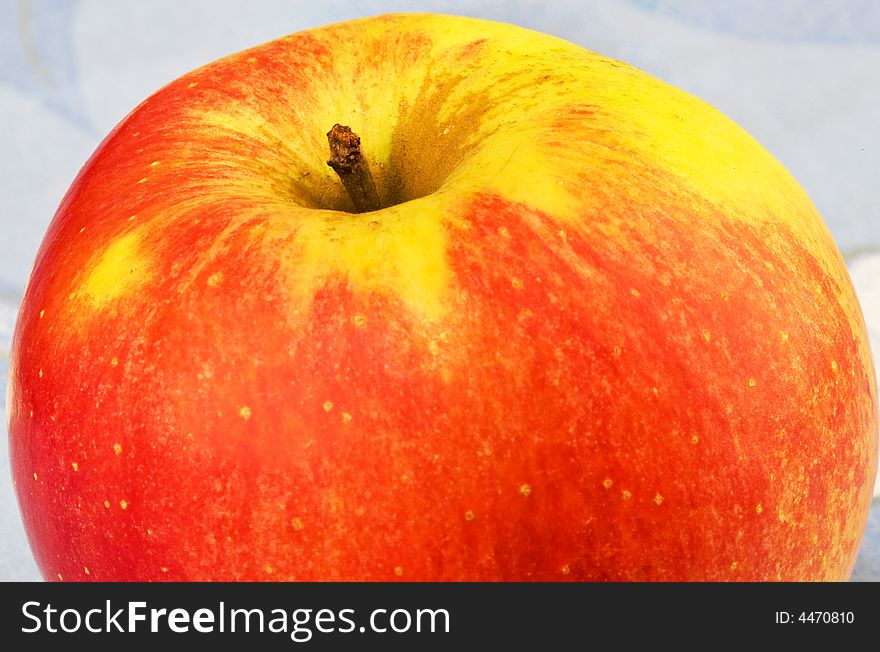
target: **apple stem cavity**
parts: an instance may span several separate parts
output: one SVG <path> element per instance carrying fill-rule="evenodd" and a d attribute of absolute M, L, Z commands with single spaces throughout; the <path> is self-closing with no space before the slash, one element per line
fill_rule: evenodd
<path fill-rule="evenodd" d="M 350 127 L 336 123 L 327 134 L 330 150 L 330 158 L 327 163 L 337 173 L 353 203 L 356 213 L 363 213 L 377 210 L 381 208 L 375 184 L 366 160 L 361 152 L 360 143 L 360 137 L 352 131 Z"/>

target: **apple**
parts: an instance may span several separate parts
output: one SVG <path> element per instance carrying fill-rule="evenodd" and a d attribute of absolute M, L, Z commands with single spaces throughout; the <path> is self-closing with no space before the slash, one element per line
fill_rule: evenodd
<path fill-rule="evenodd" d="M 491 22 L 438 15 L 391 15 L 352 21 L 298 33 L 219 60 L 177 79 L 135 108 L 98 147 L 62 201 L 36 259 L 14 336 L 8 403 L 11 461 L 23 518 L 40 571 L 50 580 L 838 580 L 850 574 L 863 535 L 877 460 L 877 387 L 863 318 L 842 258 L 816 209 L 791 176 L 753 139 L 712 107 L 635 69 L 550 36 Z"/>

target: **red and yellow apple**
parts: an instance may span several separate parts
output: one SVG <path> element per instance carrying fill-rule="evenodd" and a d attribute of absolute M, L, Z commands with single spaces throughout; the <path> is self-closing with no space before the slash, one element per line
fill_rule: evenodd
<path fill-rule="evenodd" d="M 841 580 L 851 572 L 865 524 L 877 459 L 877 389 L 863 319 L 843 261 L 814 206 L 782 166 L 741 129 L 704 103 L 633 68 L 539 33 L 484 21 L 431 15 L 398 15 L 359 20 L 299 33 L 217 61 L 176 80 L 142 103 L 107 137 L 74 181 L 45 238 L 25 295 L 13 345 L 9 402 L 12 463 L 23 519 L 44 577 L 65 580 Z M 338 121 L 357 133 L 381 203 L 379 209 L 358 214 L 328 162 L 327 130 Z"/>

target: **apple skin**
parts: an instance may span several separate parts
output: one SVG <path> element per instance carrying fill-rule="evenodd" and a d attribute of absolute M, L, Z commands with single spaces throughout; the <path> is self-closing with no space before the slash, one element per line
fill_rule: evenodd
<path fill-rule="evenodd" d="M 296 34 L 217 61 L 177 79 L 136 108 L 102 143 L 75 180 L 49 228 L 26 291 L 13 344 L 8 407 L 12 467 L 24 521 L 39 568 L 49 580 L 843 580 L 852 570 L 864 529 L 877 461 L 877 389 L 864 322 L 842 259 L 813 204 L 781 165 L 736 125 L 702 102 L 620 62 L 521 28 L 450 16 L 394 15 L 343 23 Z M 338 121 L 360 134 L 385 209 L 356 215 L 327 161 L 326 131 Z"/>

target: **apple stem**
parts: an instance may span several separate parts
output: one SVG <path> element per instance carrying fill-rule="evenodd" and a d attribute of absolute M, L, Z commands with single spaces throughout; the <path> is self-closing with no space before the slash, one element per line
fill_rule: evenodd
<path fill-rule="evenodd" d="M 348 127 L 336 123 L 327 135 L 330 148 L 330 159 L 327 163 L 338 175 L 350 197 L 358 214 L 377 210 L 381 208 L 375 184 L 366 161 L 360 149 L 360 137 Z"/>

